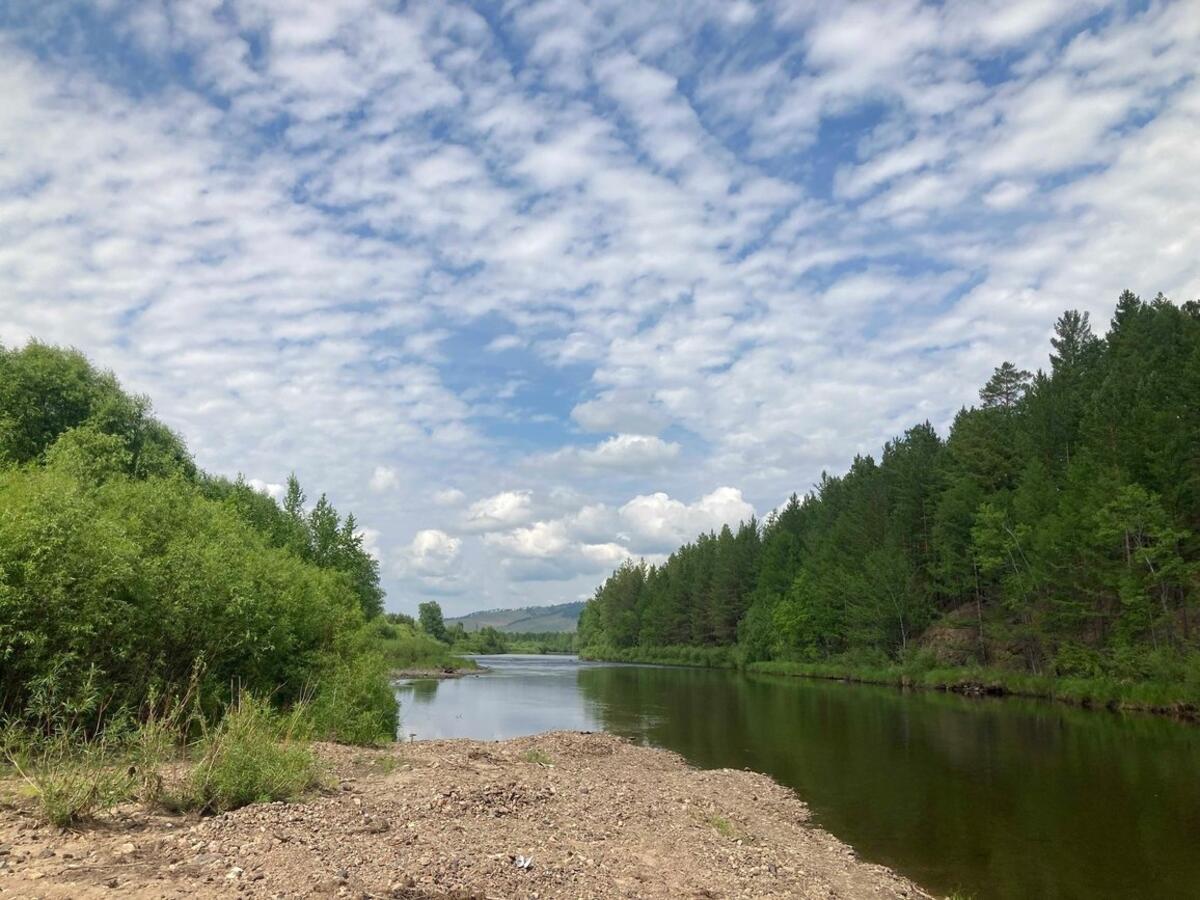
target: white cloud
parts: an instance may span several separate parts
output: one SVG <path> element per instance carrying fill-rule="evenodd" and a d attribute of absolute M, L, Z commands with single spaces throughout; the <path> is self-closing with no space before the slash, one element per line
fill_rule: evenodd
<path fill-rule="evenodd" d="M 586 464 L 604 468 L 650 468 L 677 458 L 680 453 L 680 444 L 673 442 L 668 442 L 654 436 L 631 434 L 620 434 L 606 440 L 592 449 L 579 451 L 579 459 Z"/>
<path fill-rule="evenodd" d="M 613 541 L 591 543 L 573 539 L 567 520 L 538 521 L 529 526 L 515 529 L 504 533 L 490 533 L 484 536 L 484 542 L 501 554 L 501 565 L 516 581 L 562 581 L 588 574 L 597 575 L 607 572 L 633 555 L 626 547 Z"/>
<path fill-rule="evenodd" d="M 686 504 L 661 492 L 635 497 L 619 508 L 620 520 L 630 528 L 637 545 L 651 551 L 667 551 L 707 531 L 718 531 L 724 524 L 733 527 L 754 515 L 754 507 L 744 499 L 740 490 L 732 487 L 720 487 L 691 504 Z"/>
<path fill-rule="evenodd" d="M 530 526 L 515 529 L 509 532 L 487 534 L 484 539 L 487 543 L 503 548 L 511 553 L 519 556 L 544 558 L 562 555 L 570 544 L 564 524 L 560 522 L 536 522 Z"/>
<path fill-rule="evenodd" d="M 986 204 L 992 207 L 1003 210 L 1017 208 L 1031 196 L 1032 188 L 1028 183 L 1016 182 L 1005 180 L 996 184 L 984 195 L 983 199 Z"/>
<path fill-rule="evenodd" d="M 0 341 L 38 338 L 77 346 L 155 400 L 159 414 L 187 437 L 200 465 L 219 473 L 297 471 L 304 485 L 381 533 L 394 606 L 413 588 L 461 591 L 462 604 L 559 599 L 587 591 L 600 560 L 660 550 L 778 501 L 922 418 L 944 427 L 1000 359 L 1043 366 L 1048 326 L 1064 307 L 1088 309 L 1102 322 L 1122 287 L 1187 299 L 1200 295 L 1200 186 L 1200 141 L 1200 19 L 1189 2 L 1132 6 L 1047 0 L 741 4 L 618 4 L 604 10 L 561 0 L 486 18 L 459 2 L 303 4 L 234 0 L 216 5 L 100 4 L 94 17 L 95 45 L 136 49 L 97 57 L 19 13 L 0 26 L 0 277 Z M 453 573 L 421 583 L 407 536 L 421 530 L 459 541 Z M 562 555 L 524 555 L 562 540 Z M 506 540 L 450 538 L 468 531 Z"/>
<path fill-rule="evenodd" d="M 411 542 L 397 554 L 396 575 L 413 582 L 420 590 L 449 595 L 461 592 L 465 587 L 462 570 L 462 540 L 439 529 L 422 529 L 415 534 Z"/>
<path fill-rule="evenodd" d="M 526 522 L 532 517 L 531 491 L 504 491 L 481 499 L 469 506 L 464 526 L 470 530 L 486 532 L 501 529 Z"/>
<path fill-rule="evenodd" d="M 384 492 L 394 489 L 399 483 L 399 477 L 397 472 L 394 468 L 386 466 L 376 466 L 370 480 L 370 486 L 373 491 L 378 492 Z"/>
<path fill-rule="evenodd" d="M 380 541 L 382 534 L 378 529 L 367 527 L 361 527 L 356 533 L 362 540 L 364 549 L 378 561 L 383 562 L 382 552 L 380 546 Z"/>
<path fill-rule="evenodd" d="M 499 352 L 521 348 L 526 345 L 525 339 L 515 334 L 504 334 L 493 338 L 488 344 L 486 349 L 491 352 Z"/>
<path fill-rule="evenodd" d="M 255 490 L 268 495 L 277 501 L 282 501 L 286 495 L 286 486 L 278 483 L 270 483 L 257 479 L 248 479 L 247 484 Z"/>
<path fill-rule="evenodd" d="M 464 492 L 456 488 L 447 488 L 434 492 L 433 499 L 435 504 L 442 507 L 457 507 L 465 501 L 466 497 Z"/>
<path fill-rule="evenodd" d="M 597 432 L 611 432 L 623 429 L 632 429 L 644 434 L 653 434 L 665 428 L 670 421 L 668 413 L 634 390 L 605 391 L 601 396 L 580 403 L 572 409 L 571 417 L 586 430 Z"/>
<path fill-rule="evenodd" d="M 624 560 L 640 556 L 657 562 L 663 554 L 707 531 L 719 531 L 724 524 L 733 526 L 754 516 L 754 509 L 736 488 L 721 487 L 688 505 L 661 492 L 650 495 L 638 495 L 616 509 L 600 504 L 588 505 L 556 519 L 540 520 L 527 526 L 485 534 L 484 543 L 500 555 L 501 565 L 517 580 L 562 581 L 584 574 L 610 571 Z"/>
<path fill-rule="evenodd" d="M 619 470 L 649 473 L 678 458 L 682 449 L 678 443 L 665 441 L 655 435 L 617 434 L 592 447 L 575 447 L 565 448 L 545 457 L 544 462 L 566 467 L 605 470 Z"/>
<path fill-rule="evenodd" d="M 459 558 L 462 542 L 460 538 L 453 537 L 438 529 L 424 529 L 416 533 L 409 547 L 409 558 L 412 569 L 423 574 L 444 574 L 456 564 Z"/>

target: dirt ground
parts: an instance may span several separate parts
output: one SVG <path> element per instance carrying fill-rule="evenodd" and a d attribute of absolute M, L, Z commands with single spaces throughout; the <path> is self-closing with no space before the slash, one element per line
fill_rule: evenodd
<path fill-rule="evenodd" d="M 65 832 L 38 824 L 30 812 L 17 807 L 0 808 L 0 898 L 348 897 L 411 900 L 526 898 L 924 898 L 929 895 L 887 869 L 859 861 L 847 846 L 808 822 L 807 808 L 793 793 L 761 775 L 742 771 L 693 769 L 674 753 L 635 746 L 608 734 L 552 733 L 502 742 L 422 741 L 377 751 L 325 745 L 318 748 L 330 772 L 330 789 L 303 802 L 256 805 L 205 819 L 153 814 L 132 806 L 78 831 Z"/>

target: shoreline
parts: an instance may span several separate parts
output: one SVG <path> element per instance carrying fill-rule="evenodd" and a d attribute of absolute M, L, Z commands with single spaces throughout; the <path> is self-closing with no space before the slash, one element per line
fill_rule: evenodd
<path fill-rule="evenodd" d="M 1120 692 L 1107 690 L 1108 681 L 1100 679 L 1075 679 L 1002 672 L 997 670 L 963 668 L 951 670 L 949 674 L 935 674 L 927 680 L 920 674 L 914 675 L 899 669 L 876 672 L 848 668 L 823 671 L 817 669 L 789 671 L 784 668 L 774 668 L 771 663 L 754 663 L 744 669 L 747 673 L 895 687 L 899 689 L 944 692 L 973 697 L 1018 698 L 1048 701 L 1094 711 L 1129 712 L 1164 717 L 1186 722 L 1200 722 L 1200 710 L 1190 701 L 1182 700 L 1164 703 L 1143 701 L 1120 696 Z M 1134 683 L 1128 686 L 1134 689 L 1144 686 L 1153 689 L 1158 685 Z"/>
<path fill-rule="evenodd" d="M 759 898 L 930 898 L 919 886 L 884 867 L 859 860 L 850 847 L 812 823 L 805 803 L 765 775 L 745 771 L 695 769 L 673 752 L 637 746 L 612 734 L 550 732 L 506 741 L 428 740 L 371 750 L 323 743 L 317 749 L 328 771 L 326 790 L 297 802 L 258 804 L 209 818 L 165 814 L 129 805 L 76 832 L 40 826 L 21 808 L 0 820 L 0 893 L 47 898 L 125 896 L 133 898 L 203 896 L 362 896 L 433 900 L 515 897 L 578 898 L 737 896 Z"/>
<path fill-rule="evenodd" d="M 393 681 L 420 680 L 442 680 L 455 679 L 473 675 L 479 675 L 490 671 L 488 667 L 476 666 L 471 668 L 453 667 L 412 667 L 390 670 L 389 675 Z"/>
<path fill-rule="evenodd" d="M 744 673 L 885 686 L 908 690 L 939 691 L 967 696 L 1012 697 L 1050 701 L 1095 711 L 1132 712 L 1165 717 L 1187 722 L 1200 722 L 1200 704 L 1189 696 L 1180 695 L 1179 686 L 1155 682 L 1127 682 L 1109 678 L 1086 678 L 1042 676 L 981 667 L 948 667 L 920 670 L 909 669 L 899 665 L 885 668 L 856 667 L 831 663 L 800 663 L 781 661 L 764 661 L 741 665 L 734 661 L 728 648 L 702 648 L 694 662 L 668 648 L 651 648 L 645 653 L 580 653 L 580 658 L 587 660 L 730 670 Z"/>

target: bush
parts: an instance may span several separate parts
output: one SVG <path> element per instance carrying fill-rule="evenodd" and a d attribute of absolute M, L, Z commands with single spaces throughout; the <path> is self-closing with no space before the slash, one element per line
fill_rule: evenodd
<path fill-rule="evenodd" d="M 344 657 L 332 658 L 318 679 L 314 696 L 306 711 L 314 737 L 346 744 L 370 745 L 394 740 L 399 724 L 396 698 L 387 676 L 389 666 L 382 653 L 361 650 Z"/>
<path fill-rule="evenodd" d="M 167 798 L 169 805 L 213 812 L 223 812 L 253 803 L 296 799 L 322 782 L 317 760 L 303 738 L 305 732 L 304 709 L 300 707 L 286 715 L 275 714 L 267 702 L 243 693 L 216 726 L 202 738 L 198 746 L 199 756 L 181 796 Z"/>
<path fill-rule="evenodd" d="M 388 669 L 395 670 L 412 669 L 473 668 L 474 663 L 454 655 L 448 646 L 412 626 L 402 622 L 386 623 L 375 621 L 369 627 L 374 638 L 374 647 L 383 658 Z"/>
<path fill-rule="evenodd" d="M 189 696 L 188 718 L 213 718 L 244 688 L 285 708 L 328 679 L 339 697 L 367 705 L 354 716 L 332 710 L 343 701 L 324 700 L 323 728 L 355 740 L 386 732 L 392 716 L 382 698 L 389 693 L 383 666 L 366 659 L 342 672 L 329 666 L 370 646 L 362 633 L 367 620 L 382 609 L 378 564 L 365 549 L 354 516 L 341 517 L 323 494 L 306 513 L 304 494 L 293 475 L 284 505 L 245 484 L 197 472 L 182 441 L 152 416 L 149 399 L 126 394 L 112 374 L 95 370 L 80 353 L 32 342 L 19 351 L 0 348 L 0 715 L 46 737 L 59 731 L 45 728 L 45 715 L 70 718 L 88 741 L 120 720 L 145 722 L 147 704 Z"/>
<path fill-rule="evenodd" d="M 19 468 L 0 472 L 0 656 L 0 702 L 10 714 L 23 715 L 31 702 L 30 684 L 52 675 L 57 695 L 69 704 L 91 677 L 107 712 L 140 708 L 150 690 L 164 696 L 182 689 L 199 665 L 205 674 L 198 694 L 210 713 L 228 702 L 231 683 L 290 704 L 317 678 L 329 654 L 341 654 L 364 626 L 358 600 L 343 573 L 318 568 L 267 542 L 222 504 L 206 499 L 183 479 L 115 480 L 94 487 L 56 469 Z"/>

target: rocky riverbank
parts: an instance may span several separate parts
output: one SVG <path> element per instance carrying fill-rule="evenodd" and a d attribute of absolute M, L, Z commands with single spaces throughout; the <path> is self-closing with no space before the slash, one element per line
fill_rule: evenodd
<path fill-rule="evenodd" d="M 793 793 L 760 774 L 733 770 L 697 771 L 672 752 L 639 747 L 609 735 L 559 732 L 501 742 L 422 741 L 374 751 L 323 744 L 319 751 L 328 768 L 328 790 L 303 802 L 255 805 L 212 818 L 186 818 L 127 807 L 82 830 L 65 832 L 39 824 L 17 799 L 0 810 L 0 897 L 40 898 L 337 897 L 442 900 L 481 898 L 925 898 L 927 893 L 883 867 L 861 862 L 845 844 L 810 823 L 807 808 Z"/>

